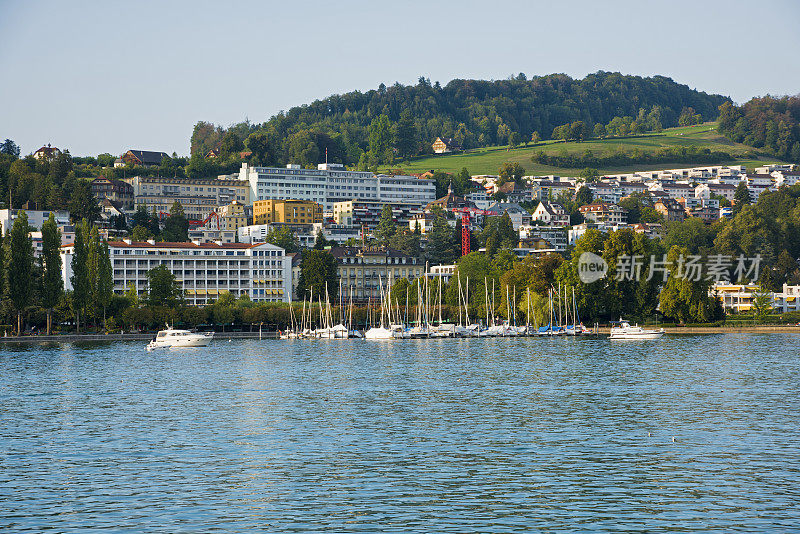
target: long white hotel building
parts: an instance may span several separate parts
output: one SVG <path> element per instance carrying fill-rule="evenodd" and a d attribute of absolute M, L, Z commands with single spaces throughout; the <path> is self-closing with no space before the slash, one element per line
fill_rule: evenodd
<path fill-rule="evenodd" d="M 332 212 L 334 203 L 352 200 L 365 200 L 390 203 L 405 203 L 423 206 L 436 199 L 436 188 L 433 180 L 407 176 L 376 175 L 370 172 L 346 170 L 343 165 L 330 163 L 319 164 L 317 169 L 304 169 L 297 165 L 289 164 L 285 168 L 263 167 L 254 167 L 244 162 L 240 170 L 239 179 L 248 181 L 250 185 L 250 200 L 285 199 L 310 200 L 321 204 L 325 212 Z"/>
<path fill-rule="evenodd" d="M 287 257 L 283 249 L 272 244 L 168 242 L 134 242 L 127 240 L 108 242 L 113 271 L 114 289 L 115 294 L 123 294 L 131 284 L 141 296 L 146 292 L 148 285 L 147 271 L 164 264 L 176 277 L 184 292 L 186 303 L 190 305 L 205 305 L 226 291 L 230 291 L 235 297 L 246 293 L 254 302 L 291 302 L 291 259 Z M 62 273 L 66 290 L 72 290 L 71 280 L 72 274 L 71 262 L 74 252 L 74 244 L 61 247 Z"/>

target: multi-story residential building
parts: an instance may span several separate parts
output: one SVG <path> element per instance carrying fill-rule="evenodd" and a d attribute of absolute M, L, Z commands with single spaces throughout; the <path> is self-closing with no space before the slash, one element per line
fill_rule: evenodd
<path fill-rule="evenodd" d="M 147 272 L 160 265 L 164 265 L 174 275 L 183 290 L 187 303 L 191 305 L 205 305 L 226 291 L 238 296 L 246 294 L 255 302 L 291 302 L 291 263 L 286 256 L 283 249 L 267 243 L 255 244 L 231 243 L 225 244 L 184 242 L 176 243 L 148 241 L 144 242 L 133 242 L 127 239 L 122 241 L 112 241 L 108 243 L 113 270 L 114 292 L 121 295 L 131 286 L 140 294 L 144 294 L 148 287 Z M 61 248 L 62 272 L 66 290 L 71 290 L 71 261 L 74 254 L 74 243 Z"/>
<path fill-rule="evenodd" d="M 800 311 L 800 286 L 796 285 L 783 284 L 781 292 L 777 292 L 773 294 L 773 308 L 781 313 L 796 312 Z"/>
<path fill-rule="evenodd" d="M 414 215 L 408 224 L 408 228 L 413 231 L 419 230 L 420 233 L 424 235 L 428 233 L 432 228 L 437 216 L 436 214 L 429 212 L 425 212 Z M 444 220 L 452 229 L 457 225 L 457 219 L 451 215 L 449 217 L 445 216 Z"/>
<path fill-rule="evenodd" d="M 91 182 L 91 191 L 94 197 L 100 200 L 107 199 L 120 206 L 123 210 L 130 211 L 134 211 L 134 189 L 132 185 L 122 180 L 105 178 L 106 177 L 98 177 Z"/>
<path fill-rule="evenodd" d="M 690 183 L 668 182 L 660 182 L 653 185 L 648 189 L 652 192 L 661 191 L 666 192 L 669 198 L 676 200 L 683 197 L 684 198 L 694 194 L 694 188 Z"/>
<path fill-rule="evenodd" d="M 556 177 L 545 179 L 541 179 L 537 177 L 532 180 L 532 184 L 539 186 L 539 198 L 546 200 L 555 200 L 562 194 L 566 192 L 573 194 L 575 190 L 576 181 L 573 179 Z"/>
<path fill-rule="evenodd" d="M 685 210 L 677 201 L 671 198 L 663 198 L 654 202 L 654 209 L 662 215 L 666 221 L 682 221 L 685 217 Z"/>
<path fill-rule="evenodd" d="M 268 200 L 256 200 L 253 204 L 253 224 L 257 225 L 273 223 L 296 224 L 314 224 L 323 222 L 323 214 L 322 205 L 314 201 L 300 200 L 266 199 Z"/>
<path fill-rule="evenodd" d="M 133 186 L 135 198 L 135 208 L 143 208 L 150 212 L 155 211 L 160 214 L 168 214 L 174 202 L 178 201 L 182 206 L 187 217 L 193 225 L 203 225 L 208 217 L 220 206 L 236 201 L 246 205 L 250 204 L 250 189 L 248 184 L 239 180 L 215 179 L 188 179 L 165 177 L 136 177 L 124 179 Z"/>
<path fill-rule="evenodd" d="M 388 204 L 392 207 L 393 217 L 398 226 L 406 226 L 411 219 L 422 212 L 422 208 L 417 203 L 387 202 L 351 200 L 349 201 L 337 202 L 333 204 L 333 218 L 336 223 L 343 226 L 354 227 L 370 232 L 376 228 L 379 222 L 384 205 Z"/>
<path fill-rule="evenodd" d="M 570 225 L 570 216 L 560 204 L 553 203 L 542 200 L 531 215 L 531 221 L 538 221 L 547 225 L 560 226 L 565 227 Z"/>
<path fill-rule="evenodd" d="M 775 171 L 769 174 L 775 179 L 775 186 L 777 187 L 786 186 L 790 187 L 796 185 L 800 180 L 800 173 L 793 171 Z"/>
<path fill-rule="evenodd" d="M 290 229 L 297 239 L 298 243 L 301 248 L 308 248 L 313 246 L 315 242 L 318 229 L 323 225 L 274 223 L 251 225 L 242 227 L 238 229 L 238 238 L 239 242 L 250 243 L 256 243 L 265 242 L 270 231 L 286 228 Z"/>
<path fill-rule="evenodd" d="M 238 201 L 234 201 L 229 204 L 220 207 L 215 211 L 218 215 L 217 224 L 219 230 L 224 230 L 236 232 L 241 227 L 248 226 L 250 219 L 248 216 L 248 211 L 247 206 Z"/>
<path fill-rule="evenodd" d="M 215 242 L 220 243 L 234 243 L 238 242 L 237 237 L 237 232 L 234 230 L 222 230 L 205 227 L 193 228 L 188 229 L 188 236 L 191 241 L 201 243 Z"/>
<path fill-rule="evenodd" d="M 340 292 L 344 301 L 348 302 L 351 296 L 354 302 L 364 302 L 371 298 L 375 302 L 379 301 L 381 285 L 384 290 L 395 282 L 403 278 L 411 280 L 423 275 L 425 268 L 423 262 L 418 258 L 406 255 L 398 250 L 373 247 L 362 248 L 352 247 L 332 247 L 331 252 L 337 261 L 340 286 Z M 298 294 L 298 298 L 304 297 Z"/>
<path fill-rule="evenodd" d="M 748 190 L 750 194 L 751 200 L 754 204 L 758 200 L 759 196 L 765 191 L 775 188 L 775 178 L 770 174 L 748 174 L 746 178 Z"/>
<path fill-rule="evenodd" d="M 28 219 L 28 225 L 33 228 L 41 230 L 43 223 L 49 219 L 51 213 L 53 214 L 57 225 L 60 227 L 69 224 L 69 212 L 62 210 L 55 211 L 41 210 L 15 209 L 5 209 L 0 211 L 0 229 L 4 235 L 9 232 L 11 227 L 21 212 L 26 212 Z"/>
<path fill-rule="evenodd" d="M 496 193 L 500 193 L 505 195 L 505 199 L 509 202 L 531 202 L 534 198 L 538 199 L 540 196 L 540 190 L 538 184 L 536 184 L 532 187 L 520 181 L 511 181 L 497 187 Z"/>
<path fill-rule="evenodd" d="M 378 174 L 376 178 L 378 186 L 378 199 L 383 203 L 397 203 L 410 204 L 420 206 L 424 206 L 436 198 L 436 188 L 434 180 L 422 179 L 408 175 L 388 175 Z"/>
<path fill-rule="evenodd" d="M 249 183 L 253 200 L 288 199 L 310 200 L 321 204 L 326 212 L 332 210 L 335 203 L 349 200 L 372 201 L 385 203 L 402 202 L 422 206 L 435 199 L 435 185 L 433 180 L 418 178 L 414 176 L 399 176 L 375 175 L 369 172 L 345 170 L 344 165 L 328 163 L 318 165 L 317 169 L 304 169 L 297 165 L 290 164 L 285 168 L 253 167 L 245 163 L 240 170 L 240 180 Z"/>
<path fill-rule="evenodd" d="M 597 223 L 622 224 L 627 222 L 627 211 L 619 206 L 602 202 L 596 202 L 591 204 L 582 206 L 579 209 L 580 212 L 587 221 Z"/>
<path fill-rule="evenodd" d="M 710 199 L 714 196 L 721 196 L 729 201 L 733 201 L 735 194 L 736 187 L 730 184 L 722 183 L 717 184 L 715 183 L 708 183 L 704 184 L 699 184 L 695 189 L 695 197 L 706 199 Z"/>
<path fill-rule="evenodd" d="M 476 206 L 476 208 L 484 210 L 494 203 L 494 200 L 491 199 L 489 193 L 488 195 L 485 190 L 483 191 L 478 191 L 469 193 L 464 197 L 467 202 L 470 202 Z"/>
<path fill-rule="evenodd" d="M 514 230 L 519 230 L 522 226 L 531 224 L 532 217 L 528 210 L 522 208 L 519 204 L 507 202 L 496 202 L 484 211 L 485 217 L 501 217 L 505 214 L 507 214 L 511 220 Z"/>
<path fill-rule="evenodd" d="M 568 237 L 567 228 L 563 226 L 554 226 L 526 225 L 519 228 L 519 240 L 541 239 L 547 241 L 555 251 L 562 252 L 566 250 L 568 243 Z"/>

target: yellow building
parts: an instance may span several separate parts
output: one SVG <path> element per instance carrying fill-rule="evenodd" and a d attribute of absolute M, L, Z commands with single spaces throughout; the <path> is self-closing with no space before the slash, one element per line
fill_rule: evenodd
<path fill-rule="evenodd" d="M 237 201 L 233 201 L 232 203 L 221 207 L 217 210 L 219 217 L 219 230 L 237 230 L 242 227 L 249 225 L 249 218 L 247 215 L 245 206 L 241 203 Z"/>
<path fill-rule="evenodd" d="M 296 224 L 307 224 L 322 223 L 323 219 L 322 206 L 316 202 L 303 200 L 280 200 L 271 199 L 255 201 L 253 205 L 253 224 L 266 224 L 273 223 Z"/>

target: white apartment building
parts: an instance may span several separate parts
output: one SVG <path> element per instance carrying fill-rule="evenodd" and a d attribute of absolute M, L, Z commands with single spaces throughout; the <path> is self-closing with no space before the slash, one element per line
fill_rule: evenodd
<path fill-rule="evenodd" d="M 317 169 L 303 169 L 299 165 L 289 164 L 286 168 L 256 167 L 243 163 L 240 173 L 240 180 L 247 180 L 250 185 L 250 192 L 252 200 L 282 199 L 310 200 L 321 204 L 326 212 L 332 211 L 334 203 L 352 200 L 368 200 L 382 202 L 395 202 L 412 203 L 423 206 L 434 200 L 436 191 L 433 180 L 419 178 L 412 176 L 399 176 L 375 175 L 370 172 L 346 170 L 343 165 L 328 163 L 318 165 Z"/>
<path fill-rule="evenodd" d="M 378 201 L 385 203 L 398 203 L 413 204 L 421 206 L 425 206 L 436 199 L 436 187 L 433 180 L 425 179 L 421 179 L 414 176 L 409 176 L 399 175 L 393 176 L 380 174 L 376 176 L 378 185 Z"/>
<path fill-rule="evenodd" d="M 41 229 L 44 222 L 48 220 L 51 213 L 53 213 L 57 226 L 69 225 L 69 211 L 28 210 L 24 209 L 4 209 L 0 211 L 0 228 L 4 235 L 9 232 L 13 223 L 17 218 L 20 212 L 26 212 L 28 219 L 28 225 L 34 228 Z"/>
<path fill-rule="evenodd" d="M 133 242 L 127 239 L 108 243 L 113 272 L 114 292 L 121 295 L 132 285 L 141 296 L 146 292 L 148 285 L 147 272 L 160 265 L 165 265 L 176 277 L 184 292 L 187 305 L 206 305 L 227 290 L 236 296 L 247 294 L 251 300 L 258 302 L 291 302 L 291 261 L 280 247 L 269 244 L 166 242 Z M 75 245 L 62 246 L 62 274 L 66 290 L 71 290 L 72 260 Z"/>
<path fill-rule="evenodd" d="M 133 186 L 135 199 L 135 209 L 142 207 L 147 211 L 168 214 L 175 200 L 181 204 L 188 219 L 192 221 L 209 222 L 204 220 L 221 205 L 227 205 L 235 201 L 246 205 L 251 204 L 250 189 L 247 185 L 238 180 L 216 179 L 192 179 L 165 177 L 141 177 L 137 176 L 123 180 Z"/>

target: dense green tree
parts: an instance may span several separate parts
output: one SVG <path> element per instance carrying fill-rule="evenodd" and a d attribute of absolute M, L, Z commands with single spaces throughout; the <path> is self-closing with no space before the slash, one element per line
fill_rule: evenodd
<path fill-rule="evenodd" d="M 520 180 L 525 174 L 525 169 L 518 163 L 514 163 L 506 162 L 500 167 L 498 185 L 501 185 L 507 182 Z"/>
<path fill-rule="evenodd" d="M 431 228 L 427 233 L 427 242 L 425 252 L 426 260 L 432 265 L 451 264 L 458 255 L 456 252 L 456 244 L 453 238 L 453 231 L 447 222 L 444 214 L 440 214 L 435 217 Z"/>
<path fill-rule="evenodd" d="M 147 302 L 150 306 L 168 306 L 173 307 L 179 304 L 183 298 L 183 292 L 180 285 L 175 276 L 165 265 L 159 265 L 147 272 L 148 284 Z"/>
<path fill-rule="evenodd" d="M 610 318 L 606 297 L 606 278 L 590 283 L 582 282 L 579 275 L 580 269 L 580 259 L 583 253 L 587 252 L 602 257 L 605 249 L 605 242 L 609 235 L 595 229 L 589 229 L 577 240 L 569 261 L 564 261 L 558 268 L 556 272 L 556 279 L 561 285 L 575 290 L 576 305 L 581 312 L 582 317 L 586 319 L 591 323 L 598 320 Z"/>
<path fill-rule="evenodd" d="M 317 250 L 323 250 L 327 248 L 327 247 L 331 247 L 336 246 L 336 242 L 332 240 L 328 240 L 324 235 L 321 228 L 317 233 L 315 238 L 315 242 L 313 248 Z"/>
<path fill-rule="evenodd" d="M 182 204 L 176 200 L 170 208 L 170 214 L 164 222 L 164 228 L 161 234 L 161 240 L 171 242 L 184 242 L 189 241 L 188 234 L 189 226 L 189 222 L 185 215 Z"/>
<path fill-rule="evenodd" d="M 300 249 L 299 240 L 291 228 L 285 226 L 278 228 L 271 228 L 267 234 L 265 240 L 266 242 L 282 248 L 288 253 L 298 252 Z"/>
<path fill-rule="evenodd" d="M 397 232 L 397 225 L 394 219 L 393 210 L 391 205 L 385 204 L 382 209 L 379 222 L 373 234 L 377 240 L 379 245 L 386 247 L 392 242 Z"/>
<path fill-rule="evenodd" d="M 369 153 L 381 163 L 390 163 L 390 159 L 386 155 L 391 151 L 393 143 L 393 137 L 392 126 L 388 116 L 383 113 L 373 119 L 369 127 Z"/>
<path fill-rule="evenodd" d="M 533 139 L 533 132 L 552 132 L 556 126 L 567 123 L 570 127 L 581 120 L 588 128 L 595 124 L 607 124 L 616 115 L 627 118 L 624 132 L 613 132 L 612 135 L 626 135 L 634 118 L 646 128 L 651 127 L 657 117 L 663 127 L 675 126 L 683 107 L 692 107 L 707 120 L 716 118 L 719 106 L 728 98 L 698 92 L 664 77 L 645 78 L 598 71 L 578 80 L 559 74 L 531 78 L 488 81 L 455 79 L 445 85 L 421 83 L 411 86 L 395 84 L 382 90 L 358 91 L 335 95 L 279 113 L 258 126 L 242 123 L 230 127 L 244 140 L 254 133 L 265 133 L 269 150 L 259 151 L 249 140 L 246 145 L 253 154 L 249 162 L 277 165 L 289 163 L 286 140 L 299 131 L 321 132 L 341 138 L 341 162 L 354 167 L 370 145 L 371 123 L 383 115 L 389 126 L 386 144 L 382 141 L 361 160 L 362 168 L 389 161 L 395 146 L 403 158 L 423 150 L 430 151 L 430 145 L 436 137 L 454 137 L 466 148 L 507 143 L 510 132 L 517 132 L 525 139 Z M 198 122 L 191 137 L 192 155 L 217 147 L 226 131 L 207 122 Z M 410 126 L 408 114 L 413 124 L 419 144 L 410 152 L 410 136 L 401 134 L 402 128 L 391 128 L 392 121 Z"/>
<path fill-rule="evenodd" d="M 107 243 L 103 242 L 100 247 L 97 282 L 96 299 L 96 305 L 103 308 L 103 315 L 104 327 L 106 324 L 106 312 L 112 301 L 114 284 L 113 277 L 113 270 L 110 257 L 110 251 Z"/>
<path fill-rule="evenodd" d="M 666 257 L 669 264 L 669 277 L 662 290 L 659 299 L 661 312 L 667 317 L 683 323 L 692 322 L 708 322 L 720 319 L 723 315 L 721 305 L 716 297 L 710 296 L 709 291 L 712 282 L 701 276 L 696 278 L 692 276 L 686 266 L 689 255 L 688 249 L 673 246 Z"/>
<path fill-rule="evenodd" d="M 30 305 L 33 294 L 34 286 L 32 275 L 34 264 L 34 252 L 32 242 L 29 234 L 30 229 L 26 212 L 19 211 L 10 231 L 8 249 L 7 277 L 8 281 L 8 295 L 16 313 L 17 321 L 17 336 L 22 334 L 22 314 L 26 306 Z"/>
<path fill-rule="evenodd" d="M 734 195 L 734 203 L 733 210 L 734 214 L 738 214 L 741 210 L 743 206 L 751 204 L 751 199 L 747 184 L 745 181 L 740 181 L 736 188 Z"/>
<path fill-rule="evenodd" d="M 63 293 L 62 262 L 60 253 L 61 241 L 61 234 L 58 228 L 53 214 L 51 213 L 49 219 L 42 225 L 42 247 L 41 260 L 42 264 L 41 299 L 42 306 L 47 310 L 47 336 L 51 333 L 53 309 L 58 303 Z"/>
<path fill-rule="evenodd" d="M 592 190 L 585 186 L 581 186 L 578 190 L 575 196 L 575 203 L 578 207 L 586 205 L 591 204 L 593 200 L 593 194 Z"/>
<path fill-rule="evenodd" d="M 406 158 L 415 155 L 417 151 L 417 134 L 411 111 L 407 109 L 400 114 L 400 117 L 395 126 L 396 145 L 400 156 Z"/>
<path fill-rule="evenodd" d="M 84 218 L 81 222 L 75 225 L 75 237 L 73 255 L 71 262 L 72 275 L 71 280 L 73 305 L 76 318 L 76 325 L 78 333 L 80 333 L 80 324 L 83 313 L 89 301 L 90 293 L 90 285 L 87 242 L 90 233 L 88 221 Z"/>
<path fill-rule="evenodd" d="M 69 202 L 68 207 L 72 221 L 75 222 L 85 219 L 91 223 L 97 220 L 100 214 L 100 208 L 91 191 L 91 186 L 89 182 L 84 180 L 79 180 L 76 184 Z"/>
<path fill-rule="evenodd" d="M 231 156 L 238 156 L 239 153 L 245 149 L 244 144 L 240 136 L 234 131 L 229 130 L 224 134 L 220 143 L 220 157 L 227 158 Z"/>
<path fill-rule="evenodd" d="M 20 148 L 13 140 L 6 138 L 4 142 L 0 146 L 0 153 L 13 156 L 18 158 L 20 154 Z"/>
<path fill-rule="evenodd" d="M 310 298 L 313 292 L 314 300 L 323 295 L 327 286 L 328 298 L 335 303 L 339 283 L 337 263 L 335 257 L 327 250 L 303 250 L 300 276 L 298 281 L 297 292 L 298 298 Z"/>

